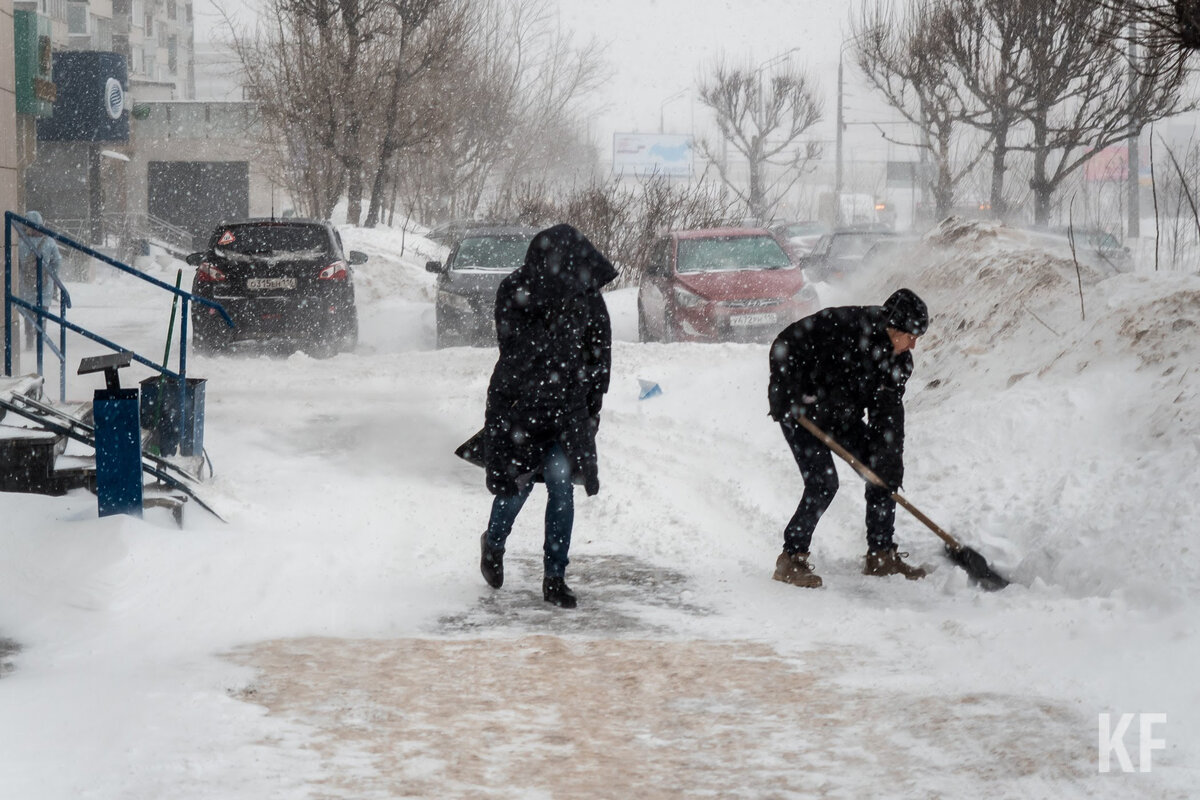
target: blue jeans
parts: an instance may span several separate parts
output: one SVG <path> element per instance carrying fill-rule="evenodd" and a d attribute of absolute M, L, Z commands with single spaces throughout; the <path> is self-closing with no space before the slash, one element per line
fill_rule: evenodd
<path fill-rule="evenodd" d="M 554 443 L 543 460 L 542 470 L 548 493 L 548 500 L 545 514 L 544 569 L 545 577 L 563 577 L 569 561 L 568 554 L 573 524 L 573 488 L 570 462 L 560 445 Z M 489 549 L 502 551 L 518 514 L 532 491 L 532 481 L 516 495 L 495 496 L 486 534 L 486 542 Z"/>

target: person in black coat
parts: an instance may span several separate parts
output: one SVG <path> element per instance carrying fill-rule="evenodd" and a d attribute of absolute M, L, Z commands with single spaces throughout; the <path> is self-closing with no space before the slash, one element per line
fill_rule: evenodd
<path fill-rule="evenodd" d="M 545 481 L 548 493 L 545 525 L 543 598 L 558 607 L 575 608 L 576 597 L 564 581 L 573 522 L 573 483 L 581 483 L 590 497 L 600 491 L 595 437 L 604 394 L 608 389 L 611 358 L 611 323 L 600 289 L 615 278 L 618 272 L 582 233 L 565 223 L 539 232 L 532 240 L 523 264 L 503 281 L 497 292 L 495 315 L 499 354 L 488 389 L 482 455 L 488 490 L 495 496 L 488 527 L 481 539 L 481 573 L 494 589 L 503 585 L 503 548 L 514 522 L 535 481 Z"/>
<path fill-rule="evenodd" d="M 823 583 L 808 561 L 812 532 L 837 491 L 839 484 L 831 450 L 797 422 L 804 415 L 878 474 L 891 489 L 866 484 L 866 524 L 868 548 L 864 575 L 902 574 L 911 580 L 925 576 L 924 570 L 905 564 L 893 540 L 896 505 L 890 495 L 903 481 L 904 414 L 903 393 L 914 366 L 911 351 L 929 323 L 926 305 L 913 291 L 900 288 L 881 306 L 830 307 L 793 323 L 779 334 L 770 348 L 769 414 L 778 422 L 801 471 L 805 488 L 800 504 L 785 530 L 783 551 L 777 560 L 774 579 L 799 586 L 818 587 Z"/>

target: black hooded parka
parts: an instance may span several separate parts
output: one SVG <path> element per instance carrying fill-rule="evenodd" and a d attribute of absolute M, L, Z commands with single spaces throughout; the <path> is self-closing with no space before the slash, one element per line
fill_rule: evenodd
<path fill-rule="evenodd" d="M 580 231 L 563 223 L 538 233 L 532 240 L 523 265 L 503 281 L 497 292 L 495 315 L 499 354 L 488 388 L 484 435 L 484 462 L 489 492 L 502 496 L 514 495 L 538 475 L 547 451 L 557 442 L 571 461 L 573 481 L 582 483 L 590 496 L 599 491 L 595 433 L 611 366 L 611 323 L 600 289 L 618 276 L 614 267 Z"/>

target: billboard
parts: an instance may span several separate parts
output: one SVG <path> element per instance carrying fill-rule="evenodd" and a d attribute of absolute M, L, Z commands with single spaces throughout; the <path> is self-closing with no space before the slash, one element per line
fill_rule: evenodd
<path fill-rule="evenodd" d="M 38 120 L 38 140 L 45 141 L 123 142 L 129 139 L 129 111 L 126 106 L 127 64 L 124 56 L 111 52 L 89 51 L 62 51 L 53 54 L 53 77 L 57 90 L 53 116 Z"/>
<path fill-rule="evenodd" d="M 693 139 L 690 135 L 664 134 L 614 133 L 612 168 L 614 174 L 628 176 L 645 176 L 658 175 L 670 177 L 691 177 L 693 173 Z"/>
<path fill-rule="evenodd" d="M 1128 178 L 1128 146 L 1124 144 L 1110 146 L 1094 152 L 1084 166 L 1084 177 L 1087 182 L 1124 181 Z"/>

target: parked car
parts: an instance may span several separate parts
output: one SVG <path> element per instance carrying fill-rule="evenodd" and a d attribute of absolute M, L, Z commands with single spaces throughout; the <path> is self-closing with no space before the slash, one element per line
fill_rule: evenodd
<path fill-rule="evenodd" d="M 640 341 L 770 341 L 783 326 L 820 309 L 819 298 L 800 267 L 794 265 L 767 229 L 721 228 L 673 232 L 656 239 L 641 278 L 638 294 L 638 324 Z"/>
<path fill-rule="evenodd" d="M 842 279 L 856 272 L 860 266 L 863 258 L 870 248 L 880 242 L 897 237 L 895 232 L 881 227 L 866 226 L 835 229 L 820 238 L 810 254 L 801 258 L 801 264 L 812 279 L 824 282 Z"/>
<path fill-rule="evenodd" d="M 490 226 L 459 231 L 445 262 L 428 261 L 425 269 L 438 275 L 435 305 L 437 348 L 459 345 L 489 345 L 495 342 L 494 307 L 497 289 L 504 278 L 523 263 L 530 243 L 539 229 L 513 226 Z"/>
<path fill-rule="evenodd" d="M 883 237 L 870 246 L 864 254 L 860 262 L 860 269 L 870 270 L 879 268 L 887 264 L 892 264 L 905 258 L 908 250 L 921 240 L 921 236 L 913 235 L 898 234 L 896 235 Z"/>
<path fill-rule="evenodd" d="M 191 292 L 221 304 L 236 323 L 231 329 L 215 311 L 195 303 L 190 307 L 194 349 L 198 352 L 220 352 L 242 342 L 271 342 L 296 347 L 320 358 L 356 348 L 358 327 L 352 266 L 367 262 L 367 256 L 357 250 L 344 254 L 340 233 L 328 222 L 298 219 L 255 219 L 222 224 L 212 232 L 206 250 L 190 254 L 185 260 L 196 268 Z"/>
<path fill-rule="evenodd" d="M 1098 228 L 1076 228 L 1060 227 L 1051 229 L 1052 233 L 1061 235 L 1070 248 L 1070 241 L 1074 239 L 1076 256 L 1082 261 L 1087 261 L 1098 268 L 1118 272 L 1127 272 L 1135 268 L 1130 248 L 1124 245 L 1118 237 L 1108 231 Z"/>
<path fill-rule="evenodd" d="M 454 242 L 461 238 L 465 232 L 491 227 L 512 227 L 507 223 L 468 219 L 456 219 L 441 223 L 429 229 L 425 236 L 429 240 L 444 246 L 452 246 Z"/>
<path fill-rule="evenodd" d="M 829 228 L 824 224 L 818 221 L 775 222 L 768 228 L 793 262 L 798 264 L 800 258 L 809 254 L 822 235 L 829 233 Z"/>

